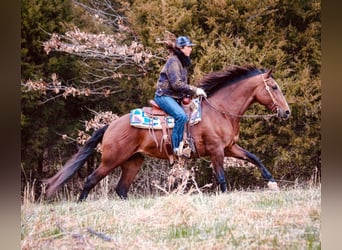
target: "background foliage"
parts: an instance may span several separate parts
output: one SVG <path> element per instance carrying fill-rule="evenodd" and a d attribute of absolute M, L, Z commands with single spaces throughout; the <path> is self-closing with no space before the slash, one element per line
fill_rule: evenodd
<path fill-rule="evenodd" d="M 320 85 L 321 51 L 320 39 L 321 35 L 321 3 L 317 0 L 280 0 L 250 1 L 238 0 L 234 1 L 218 0 L 209 1 L 195 0 L 148 0 L 112 1 L 107 0 L 124 19 L 132 32 L 134 39 L 138 39 L 142 44 L 156 55 L 149 63 L 147 73 L 143 76 L 115 79 L 101 83 L 119 86 L 122 91 L 109 97 L 89 96 L 79 96 L 64 98 L 56 98 L 48 102 L 43 102 L 44 96 L 36 92 L 22 92 L 21 137 L 22 186 L 50 176 L 76 151 L 78 146 L 76 142 L 62 141 L 61 134 L 67 134 L 71 137 L 77 137 L 79 130 L 84 130 L 84 121 L 89 120 L 94 115 L 90 110 L 111 112 L 121 115 L 134 108 L 144 106 L 154 95 L 154 87 L 159 72 L 165 61 L 166 50 L 155 41 L 167 30 L 177 35 L 189 35 L 196 44 L 192 54 L 193 65 L 190 71 L 191 82 L 195 84 L 206 73 L 222 69 L 232 64 L 253 64 L 261 68 L 275 68 L 274 77 L 281 86 L 293 113 L 288 121 L 246 119 L 241 122 L 240 144 L 260 158 L 277 179 L 292 181 L 306 181 L 313 178 L 319 178 L 321 165 L 320 154 L 321 89 Z M 21 36 L 22 82 L 30 79 L 48 81 L 52 73 L 57 73 L 63 83 L 76 87 L 83 86 L 82 77 L 90 70 L 82 64 L 83 58 L 65 53 L 51 52 L 48 56 L 43 49 L 43 44 L 53 32 L 62 34 L 76 26 L 84 32 L 115 34 L 119 32 L 112 24 L 95 22 L 93 13 L 82 7 L 79 3 L 89 6 L 97 1 L 45 0 L 22 0 Z M 231 188 L 250 187 L 262 183 L 260 173 L 253 168 L 229 165 L 226 168 L 228 180 Z M 198 159 L 194 164 L 199 167 L 196 173 L 196 179 L 200 186 L 212 182 L 212 172 L 207 161 Z M 165 166 L 159 161 L 148 159 L 134 185 L 140 187 L 145 174 L 150 175 L 155 166 Z M 79 177 L 85 177 L 97 166 L 99 157 L 95 155 L 86 165 L 86 169 L 79 173 Z M 248 113 L 263 113 L 267 111 L 256 104 Z M 144 193 L 150 193 L 142 188 L 133 188 Z M 91 67 L 96 69 L 98 62 L 94 61 Z M 136 69 L 131 69 L 133 75 Z"/>

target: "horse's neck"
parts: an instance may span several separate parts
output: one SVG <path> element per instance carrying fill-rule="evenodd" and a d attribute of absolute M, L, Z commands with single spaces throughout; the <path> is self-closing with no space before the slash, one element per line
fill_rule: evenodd
<path fill-rule="evenodd" d="M 233 85 L 225 87 L 218 92 L 210 98 L 210 102 L 216 103 L 215 106 L 219 106 L 224 109 L 222 111 L 233 114 L 239 115 L 243 115 L 249 107 L 254 101 L 254 94 L 255 86 L 250 81 L 246 80 L 245 82 L 241 83 L 237 83 Z"/>

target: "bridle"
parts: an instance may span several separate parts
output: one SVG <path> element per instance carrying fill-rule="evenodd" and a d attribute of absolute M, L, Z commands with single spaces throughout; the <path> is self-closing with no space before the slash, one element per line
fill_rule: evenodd
<path fill-rule="evenodd" d="M 264 82 L 266 91 L 268 92 L 271 98 L 273 103 L 272 104 L 271 108 L 270 108 L 272 112 L 275 108 L 277 109 L 277 113 L 279 112 L 279 108 L 277 104 L 276 103 L 275 99 L 272 92 L 271 93 L 270 87 L 267 83 L 269 79 L 270 78 L 265 79 L 264 77 L 264 73 L 262 76 L 263 82 Z"/>
<path fill-rule="evenodd" d="M 277 111 L 278 112 L 273 114 L 259 115 L 244 115 L 232 114 L 232 113 L 220 110 L 211 103 L 210 102 L 207 97 L 203 97 L 204 99 L 212 109 L 216 110 L 215 111 L 225 115 L 237 117 L 242 118 L 260 118 L 269 119 L 272 117 L 278 116 L 279 110 L 278 106 L 275 101 L 275 99 L 270 89 L 270 87 L 267 82 L 268 82 L 269 78 L 265 79 L 264 76 L 264 74 L 262 74 L 262 79 L 265 86 L 266 91 L 268 92 L 272 100 L 272 105 L 270 109 L 273 111 L 276 107 Z"/>

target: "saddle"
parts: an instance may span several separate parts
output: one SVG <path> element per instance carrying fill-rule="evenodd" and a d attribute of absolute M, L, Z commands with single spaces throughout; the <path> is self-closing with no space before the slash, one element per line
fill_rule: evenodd
<path fill-rule="evenodd" d="M 167 113 L 164 112 L 154 100 L 149 100 L 149 105 L 150 103 L 151 107 L 143 107 L 143 111 L 147 114 L 149 114 L 151 116 L 167 116 Z"/>
<path fill-rule="evenodd" d="M 167 153 L 171 164 L 172 165 L 174 161 L 174 155 L 172 146 L 172 142 L 170 138 L 168 127 L 167 118 L 168 114 L 160 108 L 158 104 L 153 100 L 149 100 L 150 107 L 143 107 L 142 109 L 144 113 L 152 118 L 157 116 L 161 120 L 161 124 L 163 137 L 163 141 L 162 143 L 166 153 Z M 179 146 L 180 151 L 177 156 L 184 156 L 189 158 L 191 154 L 191 150 L 188 138 L 191 138 L 190 134 L 189 125 L 189 120 L 185 126 L 183 140 Z M 184 98 L 182 102 L 182 106 L 189 118 L 191 115 L 191 98 Z"/>

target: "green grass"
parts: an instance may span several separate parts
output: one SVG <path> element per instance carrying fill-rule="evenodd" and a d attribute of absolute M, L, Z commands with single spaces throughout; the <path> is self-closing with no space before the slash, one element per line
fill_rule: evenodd
<path fill-rule="evenodd" d="M 278 192 L 266 191 L 245 192 L 237 191 L 225 194 L 213 195 L 196 194 L 188 195 L 171 194 L 157 197 L 134 198 L 124 201 L 117 199 L 103 199 L 88 201 L 80 204 L 75 202 L 64 201 L 46 204 L 23 203 L 21 210 L 21 243 L 22 249 L 167 249 L 315 249 L 321 249 L 320 237 L 321 191 L 320 187 L 309 187 L 284 190 Z"/>

